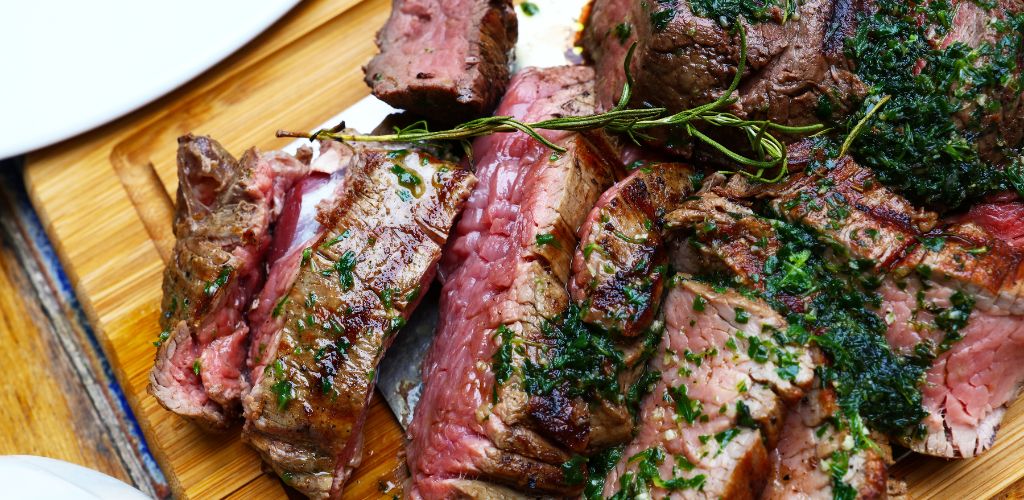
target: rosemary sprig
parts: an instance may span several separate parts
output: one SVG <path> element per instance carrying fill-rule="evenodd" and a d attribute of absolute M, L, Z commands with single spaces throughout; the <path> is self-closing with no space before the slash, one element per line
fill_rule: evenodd
<path fill-rule="evenodd" d="M 871 106 L 864 116 L 854 127 L 847 136 L 840 149 L 838 157 L 844 156 L 870 119 L 891 99 L 891 95 L 885 95 Z"/>
<path fill-rule="evenodd" d="M 667 116 L 665 108 L 631 109 L 627 107 L 632 95 L 633 82 L 630 66 L 636 44 L 629 48 L 624 63 L 626 81 L 617 105 L 607 112 L 580 116 L 555 118 L 527 124 L 510 116 L 490 116 L 469 121 L 447 130 L 430 131 L 425 121 L 420 121 L 403 128 L 397 128 L 393 134 L 371 135 L 344 132 L 341 128 L 319 130 L 310 135 L 278 130 L 277 137 L 307 137 L 311 140 L 335 140 L 349 142 L 393 142 L 462 141 L 467 148 L 469 139 L 497 133 L 520 131 L 560 154 L 566 150 L 545 138 L 539 130 L 581 131 L 602 129 L 627 135 L 636 142 L 652 137 L 644 131 L 656 128 L 671 127 L 710 146 L 734 162 L 755 170 L 751 173 L 741 169 L 737 172 L 750 178 L 764 182 L 777 182 L 788 173 L 785 144 L 775 136 L 772 132 L 795 135 L 812 133 L 824 129 L 823 125 L 786 126 L 763 120 L 759 121 L 745 120 L 721 109 L 736 103 L 734 96 L 745 70 L 747 54 L 746 30 L 738 28 L 741 49 L 736 73 L 727 90 L 714 101 Z M 720 128 L 730 128 L 742 130 L 748 141 L 753 155 L 749 156 L 736 152 L 712 138 L 698 128 L 700 124 Z M 766 171 L 778 168 L 776 177 L 766 178 Z"/>

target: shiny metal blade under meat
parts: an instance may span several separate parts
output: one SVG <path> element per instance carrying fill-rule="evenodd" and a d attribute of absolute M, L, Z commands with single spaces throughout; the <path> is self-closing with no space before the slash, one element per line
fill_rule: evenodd
<path fill-rule="evenodd" d="M 406 324 L 398 333 L 396 338 L 380 363 L 377 385 L 377 389 L 385 399 L 403 428 L 407 428 L 420 395 L 421 387 L 422 362 L 432 341 L 439 314 L 438 304 L 440 292 L 440 285 L 435 283 L 430 289 Z"/>

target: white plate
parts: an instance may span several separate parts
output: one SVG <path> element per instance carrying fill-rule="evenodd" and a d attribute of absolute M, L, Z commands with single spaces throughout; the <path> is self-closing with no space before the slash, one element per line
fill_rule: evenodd
<path fill-rule="evenodd" d="M 169 2 L 128 0 L 9 1 L 0 6 L 0 152 L 0 159 L 52 144 L 108 122 L 151 101 L 185 83 L 247 43 L 291 9 L 299 0 L 180 0 Z"/>
<path fill-rule="evenodd" d="M 11 456 L 0 456 L 0 482 L 3 486 L 2 498 L 14 500 L 28 499 L 39 500 L 148 500 L 142 492 L 110 476 L 70 463 L 43 457 L 20 455 Z"/>

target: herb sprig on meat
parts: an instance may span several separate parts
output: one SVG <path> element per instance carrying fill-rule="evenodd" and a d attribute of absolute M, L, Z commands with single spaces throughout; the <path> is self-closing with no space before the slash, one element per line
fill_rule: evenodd
<path fill-rule="evenodd" d="M 490 116 L 469 121 L 448 130 L 431 131 L 424 120 L 396 130 L 394 134 L 370 135 L 345 133 L 343 124 L 336 128 L 318 130 L 312 134 L 278 131 L 278 137 L 307 137 L 311 140 L 335 140 L 349 142 L 394 142 L 461 141 L 468 151 L 468 139 L 497 133 L 519 131 L 525 133 L 554 151 L 561 153 L 565 150 L 539 134 L 541 130 L 580 131 L 602 129 L 627 135 L 635 141 L 649 138 L 645 131 L 650 129 L 669 127 L 716 150 L 734 163 L 752 170 L 737 172 L 753 179 L 765 182 L 779 182 L 788 172 L 786 145 L 774 134 L 805 135 L 824 130 L 824 125 L 787 126 L 765 120 L 746 120 L 723 110 L 736 101 L 735 94 L 744 73 L 747 56 L 746 31 L 738 26 L 737 31 L 740 41 L 739 65 L 730 86 L 722 96 L 712 102 L 669 115 L 665 108 L 651 108 L 633 109 L 626 107 L 632 96 L 633 81 L 629 70 L 635 43 L 625 58 L 626 81 L 620 98 L 616 106 L 607 112 L 581 116 L 555 118 L 532 123 L 525 123 L 508 116 Z M 705 126 L 736 129 L 744 134 L 750 146 L 750 153 L 737 152 L 717 141 L 700 129 Z M 769 171 L 776 171 L 775 177 L 767 177 Z"/>

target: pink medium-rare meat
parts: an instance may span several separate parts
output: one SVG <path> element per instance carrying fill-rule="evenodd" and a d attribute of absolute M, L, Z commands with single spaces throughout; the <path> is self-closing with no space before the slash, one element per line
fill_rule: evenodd
<path fill-rule="evenodd" d="M 242 436 L 284 481 L 312 498 L 339 498 L 350 472 L 361 460 L 362 429 L 375 382 L 376 367 L 394 337 L 418 303 L 421 291 L 429 285 L 450 229 L 476 181 L 470 172 L 410 144 L 404 150 L 392 146 L 361 145 L 352 147 L 341 197 L 318 218 L 323 228 L 310 246 L 300 246 L 298 270 L 268 319 L 276 327 L 260 333 L 265 350 L 255 350 L 253 389 L 243 399 L 246 422 Z"/>
<path fill-rule="evenodd" d="M 645 163 L 601 196 L 580 228 L 578 245 L 572 263 L 572 276 L 569 287 L 571 297 L 584 310 L 583 321 L 631 338 L 638 335 L 652 322 L 661 296 L 663 281 L 667 272 L 667 257 L 662 236 L 664 215 L 678 206 L 691 191 L 691 168 L 682 163 Z"/>
<path fill-rule="evenodd" d="M 1024 308 L 1019 299 L 1024 292 L 1024 270 L 1021 253 L 1012 246 L 1016 223 L 992 224 L 1006 240 L 973 222 L 940 223 L 935 214 L 917 210 L 907 201 L 881 185 L 869 171 L 845 157 L 835 161 L 835 168 L 795 174 L 783 185 L 752 188 L 742 181 L 733 181 L 721 191 L 734 196 L 763 196 L 785 218 L 808 226 L 834 247 L 836 259 L 860 261 L 881 275 L 882 315 L 889 325 L 887 336 L 891 348 L 906 355 L 921 356 L 930 365 L 922 385 L 923 405 L 930 415 L 924 421 L 927 433 L 923 439 L 904 439 L 909 447 L 922 453 L 947 457 L 971 457 L 990 448 L 1006 406 L 1015 398 L 1024 382 L 1024 336 Z M 792 165 L 798 169 L 808 164 L 809 155 L 821 154 L 798 146 Z M 962 219 L 971 221 L 970 213 Z"/>
<path fill-rule="evenodd" d="M 498 134 L 477 139 L 473 149 L 479 183 L 471 196 L 440 268 L 445 282 L 441 297 L 441 315 L 434 341 L 424 362 L 424 387 L 409 429 L 408 463 L 412 477 L 410 498 L 445 498 L 462 495 L 480 498 L 508 496 L 510 487 L 531 494 L 578 495 L 583 485 L 567 483 L 562 466 L 576 450 L 583 452 L 604 442 L 628 439 L 628 411 L 605 414 L 612 425 L 600 425 L 601 408 L 571 402 L 561 408 L 569 408 L 588 425 L 580 432 L 570 423 L 552 426 L 531 396 L 524 391 L 517 369 L 503 384 L 497 382 L 493 365 L 502 335 L 523 340 L 524 349 L 512 353 L 517 364 L 526 356 L 538 356 L 537 347 L 547 341 L 540 331 L 548 319 L 560 316 L 570 303 L 566 287 L 577 229 L 602 191 L 610 185 L 615 167 L 603 159 L 595 138 L 568 132 L 541 132 L 569 151 L 558 155 L 522 133 Z M 524 71 L 515 77 L 496 113 L 528 121 L 559 115 L 578 115 L 592 112 L 592 69 L 578 66 Z"/>
<path fill-rule="evenodd" d="M 661 377 L 642 404 L 637 435 L 624 451 L 621 461 L 606 479 L 604 494 L 625 498 L 753 498 L 760 494 L 770 471 L 768 454 L 777 441 L 787 404 L 800 399 L 814 377 L 812 358 L 805 345 L 780 344 L 775 333 L 788 328 L 783 318 L 762 301 L 747 298 L 732 289 L 721 289 L 677 275 L 673 280 L 662 310 L 665 333 L 649 368 Z M 655 466 L 661 481 L 646 476 L 642 469 Z"/>
<path fill-rule="evenodd" d="M 154 367 L 151 372 L 149 390 L 163 406 L 208 428 L 226 428 L 237 413 L 239 399 L 244 386 L 243 374 L 249 329 L 243 314 L 264 280 L 264 257 L 270 245 L 269 226 L 282 207 L 282 198 L 294 180 L 306 173 L 308 165 L 284 153 L 248 151 L 238 162 L 215 141 L 207 137 L 187 135 L 179 138 L 178 161 L 179 184 L 174 229 L 177 243 L 164 274 L 161 324 L 162 328 Z"/>
<path fill-rule="evenodd" d="M 943 228 L 939 244 L 917 246 L 892 271 L 893 278 L 885 282 L 881 289 L 887 321 L 890 325 L 886 335 L 892 348 L 908 355 L 919 355 L 923 352 L 933 359 L 922 386 L 923 404 L 929 414 L 924 422 L 928 435 L 908 442 L 908 446 L 922 453 L 947 457 L 973 457 L 991 447 L 1007 406 L 1017 397 L 1024 382 L 1024 310 L 1020 299 L 1024 284 L 1024 270 L 1021 253 L 975 224 L 962 223 Z"/>
<path fill-rule="evenodd" d="M 834 417 L 840 410 L 833 390 L 821 388 L 816 380 L 814 389 L 809 390 L 795 407 L 791 408 L 786 416 L 777 445 L 770 455 L 771 471 L 767 485 L 760 498 L 766 500 L 786 500 L 795 498 L 809 500 L 829 500 L 843 496 L 836 489 L 836 482 L 831 473 L 830 464 L 844 450 L 850 435 L 850 429 L 833 425 Z M 848 457 L 846 472 L 841 478 L 842 488 L 851 488 L 855 498 L 864 500 L 886 498 L 888 478 L 886 464 L 890 460 L 888 447 L 883 440 L 876 440 L 877 449 L 869 447 Z"/>
<path fill-rule="evenodd" d="M 376 37 L 380 52 L 365 66 L 365 81 L 377 97 L 393 106 L 441 121 L 458 122 L 485 115 L 495 107 L 502 95 L 510 77 L 510 58 L 517 39 L 518 24 L 511 0 L 393 0 L 391 16 Z"/>
<path fill-rule="evenodd" d="M 267 259 L 269 271 L 265 283 L 248 315 L 252 333 L 247 362 L 250 374 L 260 373 L 266 366 L 267 348 L 273 348 L 272 340 L 281 327 L 280 308 L 281 301 L 289 291 L 297 275 L 301 261 L 307 251 L 326 229 L 321 222 L 329 213 L 334 201 L 341 195 L 347 168 L 353 157 L 352 148 L 339 142 L 321 142 L 319 156 L 312 162 L 310 174 L 297 182 L 285 197 L 283 210 L 275 224 L 273 242 Z M 253 375 L 248 379 L 251 386 Z"/>
<path fill-rule="evenodd" d="M 1017 201 L 993 201 L 975 205 L 959 219 L 966 222 L 974 222 L 995 236 L 1003 240 L 1016 250 L 1024 250 L 1024 203 Z"/>
<path fill-rule="evenodd" d="M 876 498 L 886 491 L 886 471 L 889 460 L 887 439 L 880 435 L 872 436 L 878 448 L 864 447 L 845 453 L 847 436 L 851 435 L 848 428 L 822 427 L 821 422 L 839 422 L 834 391 L 830 388 L 821 388 L 821 381 L 814 381 L 812 388 L 795 408 L 791 406 L 785 413 L 784 424 L 775 449 L 771 454 L 771 470 L 768 485 L 762 495 L 767 498 L 832 498 L 836 485 L 859 498 Z M 723 188 L 716 179 L 710 179 L 697 197 L 684 203 L 683 208 L 667 216 L 670 227 L 689 229 L 693 234 L 678 247 L 689 251 L 676 252 L 674 263 L 681 269 L 693 268 L 698 271 L 719 270 L 731 275 L 740 284 L 760 292 L 765 292 L 765 280 L 761 279 L 767 262 L 780 250 L 779 238 L 770 220 L 758 216 L 745 207 L 719 195 L 735 188 L 734 184 Z M 808 298 L 779 291 L 775 297 L 790 310 L 797 313 L 805 311 Z M 837 450 L 846 464 L 846 471 L 837 483 L 827 469 Z M 825 362 L 818 353 L 813 352 L 815 367 Z"/>

